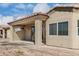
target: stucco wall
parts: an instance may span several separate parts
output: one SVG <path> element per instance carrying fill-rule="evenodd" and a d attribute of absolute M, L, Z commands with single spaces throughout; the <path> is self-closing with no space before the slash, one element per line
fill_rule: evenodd
<path fill-rule="evenodd" d="M 21 26 L 16 26 L 14 27 L 13 28 L 13 40 L 23 40 L 24 38 L 24 30 L 22 28 L 21 31 L 15 32 L 15 28 L 17 28 Z"/>
<path fill-rule="evenodd" d="M 78 28 L 78 24 L 79 16 L 79 12 L 73 12 L 73 19 L 72 24 L 73 22 L 72 28 L 71 28 L 73 32 L 72 35 L 73 33 L 72 37 L 73 43 L 73 48 L 75 48 L 79 49 L 79 41 Z"/>
<path fill-rule="evenodd" d="M 9 28 L 6 33 L 7 34 L 7 38 L 10 39 L 11 39 L 11 34 L 12 34 Z"/>
<path fill-rule="evenodd" d="M 32 37 L 31 36 L 31 26 L 26 26 L 24 27 L 25 31 L 25 40 L 30 41 L 31 41 Z"/>
<path fill-rule="evenodd" d="M 11 38 L 12 38 L 12 40 L 16 40 L 17 41 L 17 40 L 26 40 L 26 41 L 30 41 L 31 40 L 31 27 L 30 26 L 23 26 L 23 27 L 22 26 L 12 26 L 10 30 L 6 31 L 10 33 L 7 33 L 8 35 L 10 35 Z M 21 31 L 17 31 L 17 32 L 15 32 L 15 29 L 19 27 L 22 27 L 23 29 L 21 29 Z M 13 28 L 13 29 L 12 28 Z M 12 29 L 12 30 L 11 30 Z M 11 34 L 12 34 L 12 35 Z"/>
<path fill-rule="evenodd" d="M 58 46 L 63 47 L 72 48 L 72 41 L 73 41 L 71 37 L 72 36 L 71 33 L 71 28 L 72 24 L 71 20 L 72 22 L 72 17 L 73 13 L 71 12 L 63 12 L 57 11 L 53 13 L 52 12 L 49 14 L 49 18 L 46 22 L 46 43 L 47 45 Z M 68 36 L 62 35 L 64 36 L 59 35 L 61 36 L 55 35 L 49 35 L 49 24 L 61 22 L 65 22 L 63 21 L 68 21 L 68 26 L 69 24 L 68 29 Z"/>

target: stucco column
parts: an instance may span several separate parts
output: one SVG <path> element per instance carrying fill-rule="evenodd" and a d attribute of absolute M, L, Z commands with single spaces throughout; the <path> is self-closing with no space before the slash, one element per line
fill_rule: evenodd
<path fill-rule="evenodd" d="M 35 45 L 39 45 L 38 46 L 42 45 L 42 20 L 35 20 Z"/>
<path fill-rule="evenodd" d="M 5 29 L 3 29 L 3 37 L 5 40 Z"/>
<path fill-rule="evenodd" d="M 10 32 L 11 36 L 10 34 L 10 40 L 13 41 L 14 39 L 13 35 L 14 37 L 14 31 L 13 26 L 10 26 Z"/>
<path fill-rule="evenodd" d="M 70 40 L 72 48 L 76 48 L 74 49 L 79 48 L 79 44 L 78 31 L 78 21 L 77 17 L 78 17 L 76 13 L 73 13 L 72 19 L 70 21 L 70 28 L 69 26 L 70 32 L 69 31 L 70 35 L 71 42 Z"/>

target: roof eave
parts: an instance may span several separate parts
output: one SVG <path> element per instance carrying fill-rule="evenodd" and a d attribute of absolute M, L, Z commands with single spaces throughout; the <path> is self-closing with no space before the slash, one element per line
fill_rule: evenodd
<path fill-rule="evenodd" d="M 71 8 L 69 7 L 75 8 L 79 8 L 79 7 L 71 6 L 57 6 L 53 8 L 48 11 L 47 14 L 48 14 L 54 10 L 56 8 L 63 7 L 67 8 L 67 7 Z"/>
<path fill-rule="evenodd" d="M 10 25 L 15 22 L 20 21 L 26 19 L 33 17 L 40 15 L 46 16 L 48 18 L 50 17 L 46 14 L 39 13 L 35 14 L 31 16 L 20 19 L 12 22 L 7 23 Z"/>

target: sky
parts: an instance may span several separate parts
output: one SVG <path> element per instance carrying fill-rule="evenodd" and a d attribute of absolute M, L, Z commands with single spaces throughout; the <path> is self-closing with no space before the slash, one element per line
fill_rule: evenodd
<path fill-rule="evenodd" d="M 52 9 L 54 5 L 57 5 L 54 3 L 0 3 L 0 24 L 7 24 L 7 23 L 18 19 L 23 17 L 28 16 L 34 13 L 40 12 L 45 13 L 49 11 L 51 7 Z"/>
<path fill-rule="evenodd" d="M 21 3 L 10 3 L 12 4 L 8 3 L 10 4 L 6 3 L 4 4 L 0 4 L 0 14 L 4 16 L 13 16 L 17 14 L 24 14 L 28 15 L 32 13 L 34 8 L 39 4 L 35 3 L 37 4 L 33 3 L 23 3 L 25 4 Z M 47 5 L 50 7 L 51 7 L 55 4 L 51 3 L 48 3 L 50 4 L 46 4 Z M 40 3 L 39 6 L 41 5 Z M 44 5 L 44 4 L 46 3 L 42 4 Z M 46 5 L 46 7 L 47 7 L 47 6 Z M 41 8 L 42 8 L 42 7 L 41 6 Z"/>

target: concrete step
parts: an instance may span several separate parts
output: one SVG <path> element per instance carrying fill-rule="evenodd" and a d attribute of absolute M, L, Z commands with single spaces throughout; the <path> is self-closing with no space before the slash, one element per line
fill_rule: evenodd
<path fill-rule="evenodd" d="M 34 45 L 34 43 L 33 42 L 23 41 L 0 41 L 0 45 L 3 46 L 8 46 L 6 45 L 10 46 L 8 45 L 12 46 L 10 45 L 17 46 L 27 46 Z"/>

